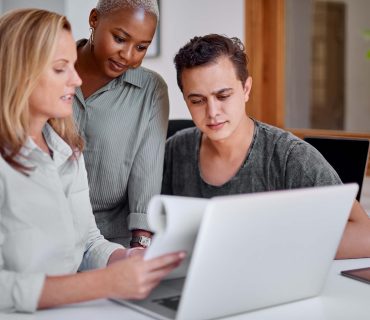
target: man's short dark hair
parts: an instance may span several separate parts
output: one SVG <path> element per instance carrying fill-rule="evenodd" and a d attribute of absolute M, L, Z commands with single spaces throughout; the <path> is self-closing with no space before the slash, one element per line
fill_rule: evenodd
<path fill-rule="evenodd" d="M 174 59 L 174 61 L 177 73 L 177 82 L 180 89 L 183 90 L 182 79 L 181 79 L 184 69 L 189 69 L 195 67 L 214 63 L 221 57 L 228 57 L 234 66 L 237 76 L 244 85 L 249 75 L 247 67 L 248 62 L 248 58 L 245 52 L 245 48 L 242 42 L 238 38 L 234 37 L 230 38 L 219 34 L 211 34 L 200 37 L 194 37 L 184 46 L 179 50 Z"/>

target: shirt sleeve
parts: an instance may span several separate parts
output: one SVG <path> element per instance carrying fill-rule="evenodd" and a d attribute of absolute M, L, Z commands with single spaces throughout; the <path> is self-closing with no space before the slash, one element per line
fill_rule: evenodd
<path fill-rule="evenodd" d="M 169 103 L 167 86 L 162 79 L 154 89 L 155 93 L 153 97 L 152 108 L 153 112 L 133 164 L 128 183 L 128 194 L 130 209 L 130 214 L 128 218 L 129 230 L 137 229 L 150 230 L 148 225 L 146 216 L 147 206 L 151 197 L 161 192 L 161 188 L 163 168 L 164 150 L 168 124 L 169 108 Z"/>
<path fill-rule="evenodd" d="M 124 248 L 122 245 L 110 242 L 106 240 L 97 227 L 90 202 L 89 193 L 84 191 L 83 195 L 88 199 L 81 199 L 80 203 L 84 203 L 89 208 L 83 208 L 80 212 L 88 211 L 88 223 L 89 227 L 85 240 L 85 249 L 82 261 L 79 269 L 80 271 L 93 269 L 106 267 L 109 257 L 115 250 Z M 83 155 L 81 155 L 79 159 L 78 172 L 78 176 L 75 180 L 79 181 L 80 185 L 85 187 L 88 192 L 88 180 Z"/>
<path fill-rule="evenodd" d="M 3 244 L 6 240 L 6 234 L 3 229 L 1 221 L 2 213 L 1 213 L 3 206 L 5 193 L 3 184 L 0 178 L 0 312 L 3 311 L 12 312 L 10 311 L 31 312 L 36 311 L 39 299 L 41 294 L 45 279 L 45 275 L 40 273 L 35 274 L 29 273 L 18 273 L 10 270 L 6 270 L 3 252 Z"/>
<path fill-rule="evenodd" d="M 286 188 L 296 188 L 333 185 L 342 184 L 340 177 L 334 169 L 318 151 L 304 141 L 298 141 L 292 145 L 287 158 L 285 179 L 286 183 Z"/>
<path fill-rule="evenodd" d="M 90 226 L 87 239 L 86 240 L 86 249 L 83 258 L 82 262 L 79 268 L 79 271 L 82 271 L 106 267 L 108 262 L 109 258 L 114 251 L 118 249 L 125 249 L 122 245 L 110 242 L 103 237 L 100 232 L 96 225 L 95 220 L 93 214 L 91 214 Z"/>

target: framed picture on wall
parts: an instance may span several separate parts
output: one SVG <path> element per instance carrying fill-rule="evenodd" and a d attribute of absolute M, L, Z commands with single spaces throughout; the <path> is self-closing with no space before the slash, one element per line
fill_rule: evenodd
<path fill-rule="evenodd" d="M 148 58 L 158 57 L 160 53 L 160 20 L 159 20 L 156 31 L 151 44 L 150 45 L 148 49 L 145 57 Z M 160 1 L 158 0 L 158 6 L 160 9 Z"/>

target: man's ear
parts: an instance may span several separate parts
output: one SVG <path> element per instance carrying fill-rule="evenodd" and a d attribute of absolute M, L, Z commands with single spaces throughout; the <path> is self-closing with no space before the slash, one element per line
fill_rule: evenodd
<path fill-rule="evenodd" d="M 94 9 L 91 10 L 89 17 L 89 24 L 91 28 L 96 28 L 98 20 L 98 16 L 99 16 L 98 12 L 95 7 Z"/>
<path fill-rule="evenodd" d="M 245 102 L 247 102 L 249 100 L 249 96 L 251 91 L 252 85 L 252 78 L 249 76 L 245 82 L 244 86 Z"/>

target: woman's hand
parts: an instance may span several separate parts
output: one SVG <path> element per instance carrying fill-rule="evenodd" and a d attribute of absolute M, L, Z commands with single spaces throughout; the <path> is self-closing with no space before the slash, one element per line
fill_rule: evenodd
<path fill-rule="evenodd" d="M 107 265 L 109 265 L 118 261 L 121 260 L 125 259 L 129 257 L 138 255 L 139 256 L 143 257 L 145 252 L 145 248 L 141 247 L 134 247 L 136 248 L 132 248 L 126 249 L 127 248 L 118 249 L 113 252 L 109 258 Z"/>
<path fill-rule="evenodd" d="M 181 263 L 185 256 L 185 252 L 179 252 L 177 253 L 169 254 L 149 260 L 144 260 L 141 255 L 133 255 L 127 258 L 108 265 L 106 272 L 107 279 L 111 286 L 109 292 L 111 292 L 109 298 L 136 299 L 143 299 L 147 297 L 153 288 L 157 286 L 162 279 Z"/>
<path fill-rule="evenodd" d="M 146 297 L 150 292 L 161 280 L 165 276 L 181 263 L 185 256 L 185 252 L 180 252 L 166 255 L 147 261 L 139 254 L 145 250 L 138 250 L 127 252 L 123 249 L 118 249 L 119 254 L 135 253 L 125 259 L 120 259 L 103 269 L 98 269 L 74 274 L 58 276 L 47 276 L 45 280 L 41 295 L 38 304 L 38 308 L 42 309 L 70 303 L 74 303 L 102 298 L 110 298 L 141 299 Z"/>

